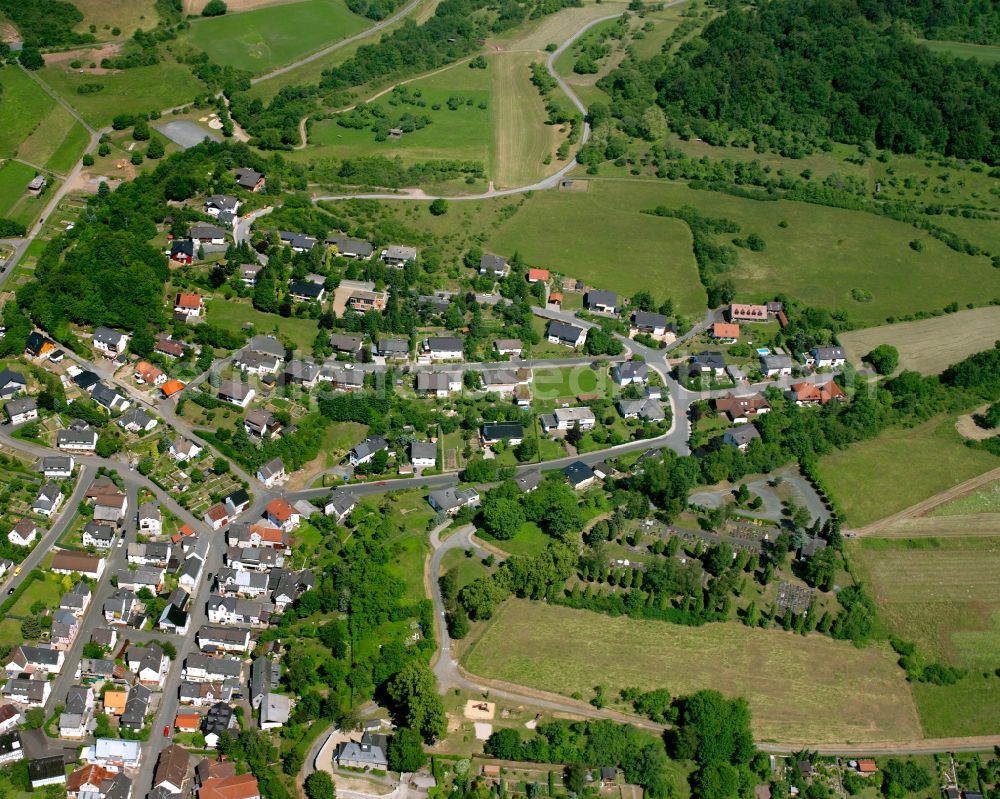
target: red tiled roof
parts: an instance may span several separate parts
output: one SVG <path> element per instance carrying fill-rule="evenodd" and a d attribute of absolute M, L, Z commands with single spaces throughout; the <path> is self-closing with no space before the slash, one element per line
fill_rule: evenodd
<path fill-rule="evenodd" d="M 286 500 L 279 498 L 275 498 L 268 503 L 267 508 L 267 513 L 272 517 L 283 523 L 289 520 L 295 512 L 291 505 Z"/>

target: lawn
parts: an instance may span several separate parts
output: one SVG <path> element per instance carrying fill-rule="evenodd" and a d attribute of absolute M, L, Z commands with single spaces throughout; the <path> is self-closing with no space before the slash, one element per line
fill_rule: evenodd
<path fill-rule="evenodd" d="M 613 385 L 605 369 L 595 370 L 586 365 L 575 367 L 545 368 L 534 369 L 532 389 L 536 401 L 574 400 L 578 395 L 593 394 L 607 395 Z"/>
<path fill-rule="evenodd" d="M 683 222 L 640 214 L 638 210 L 670 201 L 659 193 L 665 186 L 637 182 L 591 181 L 586 192 L 551 191 L 536 193 L 517 214 L 512 215 L 489 239 L 488 247 L 498 253 L 518 252 L 529 262 L 628 296 L 647 288 L 660 300 L 672 297 L 679 312 L 700 316 L 706 306 L 706 294 L 698 279 L 689 230 Z"/>
<path fill-rule="evenodd" d="M 918 645 L 919 650 L 929 658 L 962 668 L 994 670 L 1000 662 L 1000 583 L 995 579 L 1000 563 L 1000 539 L 993 537 L 943 537 L 912 539 L 856 539 L 850 543 L 851 559 L 875 597 L 882 617 L 897 635 Z"/>
<path fill-rule="evenodd" d="M 916 427 L 891 429 L 874 439 L 856 444 L 823 457 L 819 462 L 819 472 L 844 510 L 848 524 L 853 527 L 860 527 L 893 514 L 942 492 L 961 482 L 1000 465 L 996 457 L 984 451 L 968 448 L 954 427 L 954 416 L 938 417 Z"/>
<path fill-rule="evenodd" d="M 623 687 L 665 688 L 675 695 L 710 687 L 749 700 L 757 739 L 816 743 L 850 741 L 903 740 L 922 737 L 916 709 L 903 674 L 887 647 L 873 645 L 863 649 L 816 634 L 804 637 L 779 630 L 750 629 L 735 623 L 716 623 L 695 627 L 603 615 L 523 600 L 512 600 L 501 607 L 482 635 L 466 652 L 462 663 L 474 674 L 569 695 L 575 692 L 590 698 L 595 684 L 604 684 L 613 696 Z"/>
<path fill-rule="evenodd" d="M 0 69 L 0 85 L 4 106 L 6 110 L 4 123 L 0 128 L 0 158 L 16 155 L 23 141 L 28 139 L 50 112 L 58 104 L 22 70 L 16 68 Z"/>
<path fill-rule="evenodd" d="M 13 209 L 24 201 L 27 184 L 37 175 L 37 170 L 24 164 L 13 161 L 7 161 L 0 169 L 0 216 L 9 216 Z"/>
<path fill-rule="evenodd" d="M 367 28 L 371 22 L 349 11 L 342 0 L 302 0 L 218 17 L 193 20 L 185 39 L 194 46 L 205 51 L 214 62 L 258 73 L 265 72 Z"/>
<path fill-rule="evenodd" d="M 962 59 L 973 59 L 984 62 L 988 66 L 995 63 L 1000 62 L 1000 46 L 990 45 L 981 45 L 963 42 L 941 41 L 921 40 L 921 43 L 928 47 L 931 51 L 948 55 Z"/>
<path fill-rule="evenodd" d="M 408 94 L 419 94 L 424 106 L 408 104 L 393 105 L 389 103 L 390 95 L 385 95 L 371 104 L 386 112 L 392 118 L 406 113 L 428 117 L 433 121 L 424 128 L 405 134 L 400 138 L 378 142 L 370 126 L 360 129 L 344 127 L 332 119 L 314 122 L 310 130 L 308 148 L 289 153 L 294 159 L 311 161 L 331 157 L 342 158 L 377 155 L 393 158 L 398 156 L 407 163 L 438 159 L 480 161 L 488 170 L 493 122 L 490 77 L 495 62 L 491 58 L 487 70 L 471 69 L 464 62 L 437 75 L 406 84 Z M 462 98 L 461 104 L 453 111 L 447 104 L 451 97 Z"/>
<path fill-rule="evenodd" d="M 534 522 L 525 522 L 513 538 L 506 540 L 493 539 L 482 531 L 477 531 L 477 536 L 510 554 L 538 555 L 547 549 L 554 539 L 545 534 Z"/>
<path fill-rule="evenodd" d="M 31 607 L 35 602 L 40 601 L 50 608 L 57 608 L 61 597 L 65 591 L 60 576 L 48 573 L 43 580 L 33 580 L 31 584 L 20 596 L 17 601 L 9 610 L 8 615 L 14 617 L 25 617 L 31 615 Z"/>
<path fill-rule="evenodd" d="M 482 560 L 476 557 L 468 557 L 465 551 L 459 550 L 452 550 L 447 552 L 442 560 L 442 574 L 452 572 L 460 589 L 477 579 L 488 575 L 491 571 L 483 565 Z"/>
<path fill-rule="evenodd" d="M 217 300 L 209 300 L 207 304 L 207 320 L 223 328 L 240 331 L 245 323 L 250 322 L 255 325 L 257 333 L 268 334 L 275 332 L 290 338 L 297 347 L 310 352 L 318 329 L 317 320 L 294 317 L 287 318 L 257 311 L 248 303 L 244 302 Z"/>
<path fill-rule="evenodd" d="M 935 374 L 977 352 L 992 349 L 1000 331 L 1000 306 L 987 306 L 917 321 L 898 323 L 842 333 L 839 338 L 852 363 L 860 363 L 862 358 L 879 344 L 890 344 L 898 349 L 900 356 L 900 369 L 912 370 L 926 375 Z"/>
<path fill-rule="evenodd" d="M 954 685 L 948 686 L 937 686 L 924 683 L 913 684 L 913 693 L 926 736 L 933 737 L 996 735 L 1000 716 L 1000 678 L 994 675 L 971 674 Z"/>
<path fill-rule="evenodd" d="M 108 126 L 116 114 L 158 111 L 186 103 L 205 90 L 205 85 L 195 78 L 188 67 L 166 59 L 155 66 L 139 67 L 108 74 L 98 75 L 73 71 L 65 64 L 47 66 L 36 73 L 69 103 L 94 127 Z M 95 93 L 81 94 L 76 90 L 81 84 L 95 84 L 104 86 L 103 90 Z"/>

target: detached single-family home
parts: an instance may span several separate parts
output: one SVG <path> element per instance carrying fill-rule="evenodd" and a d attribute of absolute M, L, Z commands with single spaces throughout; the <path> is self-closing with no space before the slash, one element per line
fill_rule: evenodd
<path fill-rule="evenodd" d="M 734 303 L 729 306 L 728 316 L 731 322 L 764 322 L 768 321 L 769 315 L 767 305 L 759 305 Z"/>
<path fill-rule="evenodd" d="M 408 340 L 396 338 L 382 338 L 378 340 L 376 351 L 377 355 L 388 359 L 399 360 L 404 360 L 408 358 L 410 353 L 410 345 Z"/>
<path fill-rule="evenodd" d="M 83 738 L 87 733 L 89 723 L 93 717 L 95 708 L 95 699 L 93 691 L 89 686 L 81 686 L 77 685 L 69 687 L 64 707 L 64 712 L 60 715 L 59 726 L 61 738 Z"/>
<path fill-rule="evenodd" d="M 739 324 L 733 323 L 716 322 L 712 326 L 711 337 L 716 340 L 725 343 L 732 343 L 738 340 L 740 336 L 740 329 Z"/>
<path fill-rule="evenodd" d="M 4 685 L 0 693 L 7 701 L 30 707 L 43 707 L 47 702 L 51 692 L 51 683 L 44 677 L 35 678 L 28 675 L 19 675 L 8 680 Z"/>
<path fill-rule="evenodd" d="M 360 742 L 348 741 L 341 743 L 337 748 L 334 759 L 339 768 L 386 771 L 388 764 L 387 755 L 388 741 L 387 736 L 365 732 Z"/>
<path fill-rule="evenodd" d="M 268 504 L 265 511 L 268 522 L 278 528 L 290 532 L 297 528 L 301 521 L 301 516 L 298 511 L 283 498 L 278 497 L 271 500 Z"/>
<path fill-rule="evenodd" d="M 197 642 L 200 649 L 204 652 L 248 653 L 252 644 L 251 632 L 247 629 L 225 626 L 201 625 L 196 634 Z"/>
<path fill-rule="evenodd" d="M 261 729 L 266 730 L 278 728 L 288 722 L 291 713 L 292 703 L 290 697 L 273 692 L 268 692 L 263 698 L 260 708 L 259 720 Z"/>
<path fill-rule="evenodd" d="M 59 550 L 54 554 L 50 569 L 57 574 L 78 574 L 98 581 L 105 570 L 105 562 L 102 558 L 89 555 L 85 553 L 65 550 Z"/>
<path fill-rule="evenodd" d="M 38 418 L 38 409 L 35 400 L 29 397 L 25 397 L 9 400 L 4 407 L 5 413 L 12 425 L 18 425 Z"/>
<path fill-rule="evenodd" d="M 637 311 L 632 314 L 631 325 L 631 331 L 632 335 L 640 333 L 657 337 L 664 336 L 667 332 L 669 327 L 667 317 L 662 314 L 651 312 L 641 311 Z"/>
<path fill-rule="evenodd" d="M 481 439 L 484 446 L 491 446 L 501 441 L 505 442 L 509 445 L 514 446 L 521 443 L 524 437 L 524 429 L 521 423 L 513 422 L 485 423 L 481 429 Z"/>
<path fill-rule="evenodd" d="M 107 385 L 102 382 L 98 382 L 93 388 L 91 392 L 92 399 L 99 405 L 109 412 L 120 411 L 125 411 L 131 403 L 127 398 L 116 389 Z"/>
<path fill-rule="evenodd" d="M 260 466 L 256 473 L 257 479 L 267 487 L 270 488 L 287 478 L 287 473 L 283 461 L 279 458 L 275 458 Z"/>
<path fill-rule="evenodd" d="M 478 507 L 480 503 L 480 494 L 472 487 L 466 488 L 448 487 L 448 488 L 431 491 L 428 495 L 428 502 L 435 510 L 443 512 L 449 515 L 454 515 L 464 508 L 469 507 Z"/>
<path fill-rule="evenodd" d="M 239 265 L 239 273 L 241 282 L 247 286 L 255 286 L 260 274 L 265 267 L 261 264 L 257 263 L 249 264 Z"/>
<path fill-rule="evenodd" d="M 85 547 L 92 547 L 99 549 L 110 550 L 114 545 L 116 534 L 114 527 L 105 524 L 101 524 L 92 520 L 88 520 L 82 532 L 82 542 Z"/>
<path fill-rule="evenodd" d="M 27 518 L 21 518 L 9 532 L 7 536 L 9 542 L 16 546 L 27 547 L 32 545 L 38 539 L 38 527 L 33 521 Z"/>
<path fill-rule="evenodd" d="M 415 469 L 432 468 L 436 466 L 438 445 L 433 442 L 427 442 L 411 441 L 409 446 L 410 462 Z"/>
<path fill-rule="evenodd" d="M 134 769 L 138 767 L 142 753 L 142 746 L 140 741 L 136 740 L 112 739 L 98 738 L 92 746 L 84 747 L 80 756 L 82 761 L 99 765 L 116 773 L 128 769 Z"/>
<path fill-rule="evenodd" d="M 200 224 L 192 227 L 189 232 L 190 239 L 200 246 L 211 245 L 220 246 L 225 244 L 225 238 L 226 234 L 225 230 L 215 225 L 204 224 Z"/>
<path fill-rule="evenodd" d="M 815 384 L 806 382 L 794 383 L 785 394 L 800 406 L 819 405 L 825 405 L 833 401 L 841 401 L 847 397 L 842 389 L 832 380 L 824 384 Z"/>
<path fill-rule="evenodd" d="M 300 302 L 312 301 L 317 302 L 322 302 L 325 296 L 326 291 L 324 285 L 315 283 L 307 280 L 301 281 L 293 281 L 290 286 L 289 291 L 292 298 Z"/>
<path fill-rule="evenodd" d="M 29 780 L 33 790 L 50 785 L 65 784 L 67 780 L 65 759 L 61 753 L 56 755 L 47 755 L 36 758 L 31 758 L 28 762 L 28 770 Z"/>
<path fill-rule="evenodd" d="M 357 258 L 368 259 L 374 254 L 374 246 L 369 242 L 359 239 L 339 235 L 328 237 L 326 243 L 336 254 L 346 258 Z"/>
<path fill-rule="evenodd" d="M 724 397 L 715 399 L 714 404 L 715 409 L 718 413 L 726 415 L 732 423 L 738 425 L 747 423 L 757 416 L 768 412 L 772 409 L 769 402 L 762 394 L 754 394 L 738 396 L 731 394 Z"/>
<path fill-rule="evenodd" d="M 155 352 L 170 358 L 180 358 L 184 356 L 186 349 L 184 343 L 167 338 L 158 338 L 154 348 Z"/>
<path fill-rule="evenodd" d="M 416 248 L 409 246 L 395 245 L 391 245 L 382 251 L 380 256 L 382 261 L 388 266 L 399 268 L 404 267 L 408 262 L 417 260 L 417 252 Z"/>
<path fill-rule="evenodd" d="M 9 399 L 26 390 L 27 383 L 23 375 L 8 368 L 4 368 L 0 373 L 0 399 Z"/>
<path fill-rule="evenodd" d="M 240 168 L 235 171 L 234 175 L 237 185 L 251 192 L 259 192 L 265 187 L 266 183 L 265 176 L 261 173 L 249 168 Z"/>
<path fill-rule="evenodd" d="M 60 600 L 60 610 L 64 610 L 79 618 L 83 616 L 92 600 L 93 594 L 89 584 L 81 580 L 74 584 L 70 591 L 64 593 Z"/>
<path fill-rule="evenodd" d="M 540 420 L 544 433 L 549 433 L 555 430 L 562 431 L 577 429 L 584 431 L 593 429 L 596 423 L 596 416 L 589 407 L 581 406 L 568 408 L 557 408 L 551 413 L 541 415 Z"/>
<path fill-rule="evenodd" d="M 341 488 L 333 491 L 322 504 L 322 508 L 325 515 L 334 517 L 337 523 L 342 523 L 345 519 L 357 505 L 357 499 L 354 494 L 345 488 Z"/>
<path fill-rule="evenodd" d="M 213 595 L 208 598 L 207 618 L 212 624 L 263 626 L 268 624 L 272 606 L 267 603 L 239 597 L 224 597 Z"/>
<path fill-rule="evenodd" d="M 222 381 L 219 387 L 218 394 L 219 399 L 245 409 L 252 400 L 255 395 L 255 390 L 247 384 L 230 379 Z"/>
<path fill-rule="evenodd" d="M 638 385 L 642 385 L 649 381 L 649 369 L 647 364 L 643 361 L 639 361 L 629 360 L 624 362 L 615 364 L 611 370 L 611 376 L 616 385 L 621 386 L 625 386 L 634 384 Z"/>
<path fill-rule="evenodd" d="M 316 383 L 320 375 L 320 366 L 309 361 L 295 359 L 290 361 L 286 364 L 283 376 L 283 382 L 287 385 L 301 385 L 307 388 L 312 388 Z"/>
<path fill-rule="evenodd" d="M 356 358 L 360 357 L 365 338 L 362 336 L 336 333 L 330 336 L 330 344 L 334 352 L 350 355 Z"/>
<path fill-rule="evenodd" d="M 550 273 L 548 269 L 534 268 L 530 268 L 527 273 L 527 281 L 530 283 L 539 283 L 537 282 L 547 283 L 550 278 Z"/>
<path fill-rule="evenodd" d="M 92 340 L 94 347 L 108 356 L 115 357 L 125 352 L 130 337 L 127 335 L 106 327 L 99 327 L 95 329 Z"/>
<path fill-rule="evenodd" d="M 128 648 L 127 659 L 129 670 L 136 674 L 139 682 L 142 686 L 162 687 L 169 666 L 170 660 L 157 643 L 149 643 L 141 647 L 133 645 Z"/>
<path fill-rule="evenodd" d="M 761 438 L 755 426 L 748 423 L 731 428 L 724 433 L 723 438 L 723 442 L 728 445 L 736 447 L 742 451 L 748 447 L 751 441 Z"/>
<path fill-rule="evenodd" d="M 581 461 L 575 461 L 562 469 L 562 472 L 569 482 L 570 486 L 575 490 L 582 490 L 591 486 L 597 478 L 593 470 L 587 465 Z"/>
<path fill-rule="evenodd" d="M 462 387 L 462 378 L 460 372 L 419 372 L 416 377 L 415 389 L 418 394 L 440 398 L 447 398 L 450 393 L 460 391 Z"/>
<path fill-rule="evenodd" d="M 204 299 L 200 294 L 194 293 L 185 293 L 181 292 L 176 294 L 174 301 L 174 313 L 187 317 L 200 317 L 204 311 L 205 305 Z"/>
<path fill-rule="evenodd" d="M 506 355 L 515 358 L 520 358 L 523 352 L 523 344 L 521 339 L 509 338 L 507 339 L 498 339 L 494 340 L 494 348 L 498 355 Z"/>
<path fill-rule="evenodd" d="M 726 363 L 722 354 L 715 351 L 706 351 L 692 356 L 687 367 L 687 377 L 694 378 L 721 379 L 725 374 Z"/>
<path fill-rule="evenodd" d="M 124 588 L 136 592 L 146 588 L 156 595 L 162 587 L 165 576 L 164 570 L 151 567 L 141 567 L 134 570 L 128 569 L 120 569 L 116 571 L 114 576 L 119 588 Z"/>
<path fill-rule="evenodd" d="M 38 514 L 49 518 L 56 513 L 64 500 L 64 496 L 58 484 L 50 481 L 42 486 L 32 505 L 32 511 Z"/>
<path fill-rule="evenodd" d="M 137 407 L 127 411 L 118 419 L 118 424 L 124 429 L 130 432 L 136 433 L 149 432 L 157 426 L 158 422 L 155 418 L 142 409 Z"/>
<path fill-rule="evenodd" d="M 43 474 L 46 478 L 53 479 L 62 479 L 71 477 L 75 467 L 75 459 L 71 456 L 60 456 L 43 456 L 35 465 L 34 470 Z"/>
<path fill-rule="evenodd" d="M 183 671 L 183 679 L 192 682 L 221 682 L 231 678 L 242 679 L 243 667 L 242 661 L 226 657 L 212 657 L 199 653 L 191 653 L 185 660 Z"/>
<path fill-rule="evenodd" d="M 378 291 L 363 289 L 359 289 L 352 292 L 348 298 L 348 304 L 352 309 L 361 313 L 365 313 L 369 311 L 384 311 L 387 306 L 389 295 L 387 290 Z"/>
<path fill-rule="evenodd" d="M 842 348 L 837 346 L 831 346 L 829 347 L 817 347 L 812 349 L 810 354 L 814 360 L 814 364 L 816 368 L 832 368 L 842 366 L 846 364 L 846 354 Z"/>
<path fill-rule="evenodd" d="M 432 361 L 455 360 L 459 360 L 463 357 L 464 351 L 464 345 L 461 338 L 452 336 L 446 336 L 444 337 L 430 337 L 425 339 L 423 349 L 429 356 Z"/>
<path fill-rule="evenodd" d="M 617 408 L 623 419 L 639 419 L 643 421 L 656 423 L 664 421 L 666 417 L 663 405 L 659 400 L 651 398 L 631 399 L 620 399 L 617 403 Z"/>
<path fill-rule="evenodd" d="M 190 760 L 190 756 L 184 748 L 175 744 L 171 744 L 161 751 L 153 777 L 152 785 L 154 789 L 162 789 L 168 795 L 180 795 L 188 781 L 188 771 Z"/>
<path fill-rule="evenodd" d="M 288 246 L 295 252 L 308 252 L 316 245 L 317 241 L 316 239 L 303 233 L 279 230 L 278 233 L 282 244 Z"/>
<path fill-rule="evenodd" d="M 586 330 L 582 328 L 560 321 L 551 321 L 548 326 L 547 333 L 547 340 L 551 343 L 577 348 L 583 345 L 586 340 Z"/>
<path fill-rule="evenodd" d="M 587 309 L 595 312 L 611 314 L 615 314 L 618 306 L 618 295 L 613 292 L 598 290 L 589 290 L 585 296 L 584 304 Z"/>
<path fill-rule="evenodd" d="M 377 453 L 388 449 L 388 442 L 383 438 L 379 436 L 367 438 L 349 451 L 349 462 L 352 467 L 356 467 L 367 463 L 373 459 Z"/>
<path fill-rule="evenodd" d="M 98 438 L 97 432 L 93 430 L 61 430 L 57 432 L 56 445 L 58 449 L 70 451 L 88 452 L 95 449 Z"/>
<path fill-rule="evenodd" d="M 284 346 L 278 339 L 273 336 L 261 335 L 252 336 L 246 346 L 246 350 L 274 356 L 280 360 L 284 360 L 286 352 Z"/>
<path fill-rule="evenodd" d="M 6 730 L 0 733 L 0 765 L 5 765 L 22 760 L 25 755 L 22 745 L 21 736 L 19 732 L 15 730 Z M 9 705 L 3 706 L 13 708 Z M 14 715 L 18 715 L 15 710 Z"/>
<path fill-rule="evenodd" d="M 262 799 L 257 779 L 250 774 L 242 774 L 223 777 L 210 777 L 202 782 L 198 792 L 198 799 Z M 206 733 L 206 743 L 209 738 Z"/>
<path fill-rule="evenodd" d="M 191 440 L 176 436 L 173 440 L 168 450 L 170 455 L 179 463 L 190 461 L 198 457 L 203 450 L 203 447 Z"/>
<path fill-rule="evenodd" d="M 490 275 L 496 278 L 504 278 L 509 272 L 509 265 L 504 257 L 493 254 L 483 254 L 480 259 L 479 270 L 479 275 Z"/>
<path fill-rule="evenodd" d="M 213 217 L 218 217 L 223 213 L 236 214 L 241 203 L 238 198 L 228 195 L 215 194 L 206 198 L 204 206 L 205 213 Z"/>
<path fill-rule="evenodd" d="M 195 245 L 193 241 L 189 239 L 173 239 L 170 244 L 169 256 L 170 260 L 183 264 L 192 264 L 194 260 L 195 250 Z"/>
<path fill-rule="evenodd" d="M 64 652 L 55 649 L 48 646 L 34 646 L 23 644 L 16 647 L 8 658 L 4 668 L 8 677 L 12 678 L 21 675 L 40 675 L 59 674 L 64 664 Z"/>
<path fill-rule="evenodd" d="M 760 355 L 761 372 L 768 377 L 775 377 L 788 376 L 792 374 L 793 364 L 792 360 L 788 355 L 770 353 L 772 354 Z"/>
<path fill-rule="evenodd" d="M 162 513 L 158 503 L 152 501 L 148 501 L 139 506 L 137 515 L 138 527 L 140 532 L 144 534 L 156 536 L 162 534 Z"/>

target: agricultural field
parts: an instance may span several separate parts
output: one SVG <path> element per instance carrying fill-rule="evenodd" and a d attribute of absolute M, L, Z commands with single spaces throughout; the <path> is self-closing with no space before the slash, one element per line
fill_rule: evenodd
<path fill-rule="evenodd" d="M 74 71 L 65 63 L 48 65 L 37 73 L 44 81 L 64 98 L 93 127 L 107 127 L 116 114 L 159 111 L 186 103 L 205 90 L 204 84 L 197 80 L 186 66 L 170 60 L 165 60 L 157 65 L 136 68 L 105 74 Z M 101 91 L 81 94 L 77 89 L 84 84 L 99 84 L 104 87 Z"/>
<path fill-rule="evenodd" d="M 665 688 L 675 695 L 710 687 L 749 700 L 757 740 L 782 740 L 799 742 L 905 740 L 922 737 L 916 709 L 905 679 L 888 647 L 875 645 L 862 649 L 818 635 L 800 636 L 777 630 L 750 629 L 734 623 L 715 623 L 696 628 L 621 617 L 616 618 L 524 600 L 512 600 L 503 605 L 479 637 L 464 651 L 463 665 L 477 675 L 556 692 L 591 697 L 595 685 L 604 683 L 610 696 L 625 687 Z"/>
<path fill-rule="evenodd" d="M 497 59 L 489 59 L 487 70 L 471 69 L 464 62 L 435 75 L 405 84 L 406 96 L 417 97 L 422 105 L 404 104 L 390 105 L 391 94 L 384 93 L 371 104 L 386 112 L 390 118 L 406 113 L 428 117 L 433 121 L 424 128 L 407 133 L 398 139 L 389 138 L 379 143 L 370 126 L 358 129 L 339 125 L 336 118 L 313 122 L 309 134 L 309 145 L 306 149 L 291 151 L 290 157 L 311 162 L 327 157 L 344 158 L 377 155 L 400 158 L 406 163 L 438 159 L 479 161 L 489 170 L 491 154 L 490 145 L 493 127 L 491 83 Z M 453 110 L 448 104 L 450 98 L 461 99 Z"/>
<path fill-rule="evenodd" d="M 657 197 L 659 190 L 673 188 L 637 182 L 589 181 L 587 191 L 552 191 L 536 193 L 521 211 L 503 223 L 488 241 L 489 248 L 500 253 L 518 252 L 529 262 L 628 296 L 641 289 L 650 289 L 659 301 L 671 296 L 680 313 L 702 316 L 707 296 L 698 279 L 688 227 L 678 220 L 658 218 L 638 213 L 640 209 L 667 201 Z"/>
<path fill-rule="evenodd" d="M 26 162 L 39 165 L 58 173 L 68 173 L 79 159 L 89 140 L 89 136 L 85 128 L 60 104 L 51 109 L 31 135 L 25 138 L 18 150 L 18 157 Z"/>
<path fill-rule="evenodd" d="M 23 70 L 14 67 L 0 68 L 0 87 L 5 108 L 17 111 L 5 115 L 4 123 L 0 128 L 0 158 L 15 156 L 24 141 L 37 131 L 41 123 L 58 104 Z"/>
<path fill-rule="evenodd" d="M 26 191 L 27 184 L 37 175 L 39 170 L 16 161 L 8 161 L 0 167 L 0 216 L 5 216 L 27 225 L 32 224 L 44 208 L 49 192 L 53 190 L 52 185 L 40 196 L 31 196 Z"/>
<path fill-rule="evenodd" d="M 371 22 L 351 12 L 341 0 L 300 0 L 217 17 L 193 20 L 189 31 L 184 38 L 192 45 L 208 53 L 215 62 L 258 73 L 262 73 L 295 60 L 336 41 L 352 35 L 370 26 Z"/>
<path fill-rule="evenodd" d="M 240 330 L 248 322 L 254 324 L 258 333 L 267 334 L 277 332 L 290 338 L 298 348 L 310 351 L 318 329 L 317 320 L 295 317 L 286 318 L 257 311 L 247 302 L 216 300 L 209 300 L 206 304 L 208 321 L 225 329 Z"/>
<path fill-rule="evenodd" d="M 975 514 L 1000 514 L 1000 479 L 989 483 L 966 495 L 942 504 L 930 511 L 929 516 L 934 517 L 940 517 Z"/>
<path fill-rule="evenodd" d="M 898 349 L 900 356 L 899 372 L 905 369 L 928 375 L 935 374 L 975 353 L 991 349 L 1000 334 L 1000 306 L 987 306 L 917 321 L 898 323 L 842 333 L 838 336 L 852 363 L 860 363 L 863 357 L 879 344 L 890 344 Z"/>
<path fill-rule="evenodd" d="M 511 51 L 530 51 L 543 52 L 549 43 L 561 43 L 592 21 L 613 15 L 617 16 L 627 10 L 627 4 L 620 2 L 607 2 L 597 3 L 588 1 L 579 7 L 566 8 L 537 20 L 533 20 L 503 35 L 489 39 L 487 43 Z"/>
<path fill-rule="evenodd" d="M 972 477 L 1000 466 L 1000 461 L 988 452 L 970 449 L 955 429 L 953 416 L 940 416 L 910 429 L 892 429 L 874 439 L 854 444 L 819 459 L 819 472 L 844 511 L 847 523 L 853 528 L 861 527 L 905 509 L 944 491 Z"/>

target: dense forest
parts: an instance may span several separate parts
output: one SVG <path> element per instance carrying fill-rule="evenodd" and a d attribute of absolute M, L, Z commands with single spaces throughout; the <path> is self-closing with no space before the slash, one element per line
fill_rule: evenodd
<path fill-rule="evenodd" d="M 859 143 L 870 141 L 896 152 L 933 151 L 964 158 L 1000 163 L 1000 71 L 971 60 L 958 60 L 934 53 L 912 40 L 912 24 L 893 21 L 894 4 L 851 0 L 819 0 L 806 4 L 785 0 L 771 0 L 754 9 L 733 8 L 707 25 L 701 35 L 684 44 L 674 55 L 662 54 L 647 61 L 628 60 L 598 84 L 612 95 L 612 112 L 629 135 L 649 137 L 648 113 L 654 102 L 664 111 L 671 127 L 683 135 L 696 135 L 714 142 L 724 142 L 746 131 L 765 138 L 771 129 L 798 133 L 819 148 L 833 141 Z"/>
<path fill-rule="evenodd" d="M 897 18 L 908 20 L 930 39 L 967 41 L 984 44 L 1000 44 L 1000 5 L 989 0 L 874 0 L 874 2 L 861 2 L 864 13 L 875 21 Z"/>
<path fill-rule="evenodd" d="M 24 43 L 31 47 L 44 47 L 82 44 L 94 41 L 94 35 L 87 33 L 81 34 L 72 30 L 84 19 L 83 15 L 75 5 L 64 0 L 34 0 L 27 2 L 20 0 L 0 0 L 0 10 L 17 28 L 23 38 Z"/>

